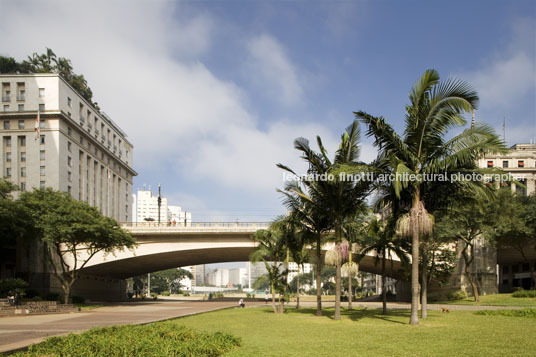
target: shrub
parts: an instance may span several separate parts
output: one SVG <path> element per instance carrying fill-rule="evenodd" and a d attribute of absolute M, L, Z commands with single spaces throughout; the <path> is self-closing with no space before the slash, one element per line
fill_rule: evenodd
<path fill-rule="evenodd" d="M 153 293 L 152 291 L 151 296 L 153 300 L 157 300 L 158 296 L 158 294 L 154 292 Z"/>
<path fill-rule="evenodd" d="M 521 317 L 536 318 L 536 309 L 532 308 L 526 308 L 528 309 L 516 310 L 484 310 L 475 312 L 475 314 L 480 315 L 498 315 L 512 317 Z"/>
<path fill-rule="evenodd" d="M 38 295 L 36 296 L 34 296 L 29 300 L 34 301 L 42 301 L 43 299 Z"/>
<path fill-rule="evenodd" d="M 170 291 L 164 291 L 160 294 L 163 296 L 170 296 Z"/>
<path fill-rule="evenodd" d="M 27 282 L 21 279 L 15 278 L 17 279 L 4 279 L 0 280 L 0 296 L 5 297 L 9 291 L 13 291 L 13 292 L 17 289 L 24 291 L 24 289 L 28 286 Z"/>
<path fill-rule="evenodd" d="M 214 333 L 200 332 L 168 322 L 161 322 L 145 325 L 129 325 L 98 328 L 79 334 L 70 334 L 66 336 L 48 338 L 42 343 L 30 346 L 27 351 L 17 353 L 15 356 L 157 356 L 219 356 L 240 345 L 240 339 L 231 335 L 218 332 Z"/>
<path fill-rule="evenodd" d="M 182 295 L 186 297 L 189 297 L 190 295 L 190 293 L 188 292 L 183 292 Z"/>
<path fill-rule="evenodd" d="M 72 296 L 71 299 L 72 303 L 75 304 L 80 304 L 85 303 L 85 298 L 78 296 Z"/>
<path fill-rule="evenodd" d="M 513 297 L 520 298 L 536 298 L 536 290 L 516 290 L 512 295 Z"/>
<path fill-rule="evenodd" d="M 455 291 L 448 294 L 447 299 L 450 300 L 462 300 L 468 297 L 467 293 L 463 291 L 459 290 L 457 291 Z"/>
<path fill-rule="evenodd" d="M 44 300 L 47 301 L 59 301 L 60 296 L 58 295 L 60 294 L 56 293 L 49 292 L 44 296 Z"/>

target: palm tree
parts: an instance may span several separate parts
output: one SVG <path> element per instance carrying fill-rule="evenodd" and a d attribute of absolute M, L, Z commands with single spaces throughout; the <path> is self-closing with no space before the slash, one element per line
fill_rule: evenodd
<path fill-rule="evenodd" d="M 403 262 L 407 262 L 407 254 L 401 246 L 400 242 L 397 241 L 395 232 L 391 224 L 391 227 L 384 221 L 379 220 L 376 216 L 371 216 L 366 225 L 361 243 L 360 258 L 361 259 L 370 252 L 375 252 L 375 264 L 380 263 L 380 256 L 381 258 L 382 292 L 383 314 L 387 314 L 386 295 L 387 291 L 386 286 L 386 262 L 388 258 L 391 262 L 391 272 L 392 274 L 393 253 Z"/>
<path fill-rule="evenodd" d="M 254 234 L 254 238 L 258 245 L 254 252 L 251 254 L 250 259 L 252 263 L 262 261 L 265 265 L 267 271 L 267 275 L 270 285 L 270 289 L 272 296 L 273 313 L 278 313 L 275 303 L 275 292 L 278 291 L 280 292 L 286 283 L 285 279 L 288 272 L 283 267 L 283 262 L 286 256 L 286 249 L 282 241 L 280 232 L 272 227 L 268 230 L 259 230 Z"/>
<path fill-rule="evenodd" d="M 444 139 L 451 128 L 465 125 L 466 121 L 461 114 L 475 110 L 478 100 L 478 95 L 468 83 L 457 79 L 451 79 L 441 82 L 438 72 L 432 69 L 426 71 L 414 85 L 409 95 L 410 104 L 406 106 L 405 129 L 403 136 L 398 135 L 383 117 L 375 117 L 363 111 L 353 113 L 368 127 L 367 135 L 375 138 L 374 144 L 379 150 L 377 165 L 388 173 L 394 174 L 393 189 L 397 198 L 401 197 L 404 190 L 411 199 L 409 211 L 399 219 L 398 226 L 400 234 L 412 237 L 412 247 L 411 291 L 412 291 L 410 324 L 418 324 L 419 272 L 419 238 L 431 233 L 433 225 L 433 218 L 428 212 L 423 201 L 424 181 L 421 176 L 445 173 L 449 174 L 473 172 L 466 167 L 473 167 L 476 159 L 486 152 L 499 152 L 505 149 L 504 144 L 500 141 L 491 128 L 483 124 L 477 124 L 449 140 Z M 472 190 L 477 190 L 472 181 L 456 182 L 452 185 L 465 186 Z"/>
<path fill-rule="evenodd" d="M 365 200 L 371 183 L 364 180 L 360 181 L 344 180 L 345 167 L 349 167 L 354 171 L 360 170 L 365 171 L 367 167 L 364 163 L 357 161 L 359 154 L 359 142 L 360 134 L 358 122 L 354 121 L 341 137 L 341 141 L 333 162 L 327 157 L 327 151 L 323 145 L 321 138 L 317 136 L 317 141 L 320 153 L 317 153 L 310 149 L 308 140 L 301 138 L 295 140 L 295 148 L 302 152 L 302 156 L 309 164 L 308 175 L 331 175 L 324 179 L 302 180 L 289 183 L 282 192 L 286 197 L 285 203 L 303 225 L 303 231 L 309 231 L 316 239 L 317 279 L 317 315 L 321 315 L 321 299 L 320 290 L 322 234 L 334 229 L 334 233 L 331 237 L 337 248 L 336 252 L 341 253 L 342 244 L 344 239 L 344 227 L 349 221 L 353 221 L 366 207 Z M 334 319 L 340 319 L 341 271 L 341 265 L 343 257 L 341 256 L 332 260 L 336 266 L 336 294 Z M 295 175 L 291 169 L 279 163 L 277 166 Z M 320 221 L 322 225 L 317 225 Z"/>

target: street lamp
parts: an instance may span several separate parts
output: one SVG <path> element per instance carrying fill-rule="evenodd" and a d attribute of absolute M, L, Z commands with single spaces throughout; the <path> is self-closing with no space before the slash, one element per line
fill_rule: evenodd
<path fill-rule="evenodd" d="M 158 188 L 158 196 L 157 200 L 158 208 L 158 224 L 160 227 L 160 219 L 161 203 L 162 199 L 161 198 L 161 186 L 159 183 Z"/>

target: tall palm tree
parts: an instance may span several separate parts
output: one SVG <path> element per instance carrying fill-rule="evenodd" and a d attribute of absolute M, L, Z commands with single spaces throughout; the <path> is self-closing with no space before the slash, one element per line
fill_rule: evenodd
<path fill-rule="evenodd" d="M 412 247 L 411 291 L 412 291 L 410 324 L 418 324 L 419 272 L 419 238 L 430 233 L 433 226 L 433 218 L 429 214 L 423 201 L 424 181 L 420 175 L 464 173 L 469 172 L 476 159 L 488 151 L 496 152 L 505 150 L 504 144 L 500 141 L 491 128 L 483 124 L 475 125 L 449 140 L 445 138 L 451 128 L 465 125 L 466 121 L 462 115 L 475 109 L 478 102 L 478 95 L 468 83 L 457 79 L 451 79 L 441 82 L 437 71 L 432 69 L 426 71 L 415 83 L 409 95 L 410 104 L 406 106 L 405 129 L 403 136 L 398 135 L 383 117 L 375 117 L 363 111 L 353 113 L 368 127 L 367 135 L 374 138 L 374 145 L 379 148 L 378 166 L 387 172 L 395 175 L 392 185 L 395 195 L 400 198 L 404 190 L 411 198 L 410 211 L 399 219 L 399 232 L 412 238 Z M 471 180 L 459 183 L 477 191 Z"/>
<path fill-rule="evenodd" d="M 391 265 L 391 271 L 392 273 L 393 253 L 403 262 L 408 262 L 407 254 L 400 244 L 397 240 L 393 225 L 389 226 L 387 222 L 379 220 L 376 216 L 371 216 L 365 228 L 361 243 L 360 257 L 361 259 L 370 252 L 375 252 L 375 264 L 380 263 L 380 256 L 381 258 L 382 292 L 383 314 L 387 314 L 386 295 L 387 291 L 386 286 L 386 263 L 389 258 Z"/>

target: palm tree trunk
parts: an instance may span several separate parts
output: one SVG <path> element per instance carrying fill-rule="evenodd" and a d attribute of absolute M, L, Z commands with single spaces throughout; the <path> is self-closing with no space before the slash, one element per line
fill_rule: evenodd
<path fill-rule="evenodd" d="M 277 313 L 275 302 L 274 285 L 275 284 L 271 283 L 271 288 L 272 300 L 272 304 L 274 313 Z"/>
<path fill-rule="evenodd" d="M 297 279 L 297 302 L 296 309 L 299 309 L 300 307 L 300 267 L 298 264 Z"/>
<path fill-rule="evenodd" d="M 412 236 L 412 258 L 411 281 L 411 310 L 410 325 L 419 325 L 418 313 L 419 295 L 419 219 L 417 210 L 415 209 L 420 201 L 420 196 L 417 191 L 415 200 L 411 211 L 410 212 L 410 220 Z"/>
<path fill-rule="evenodd" d="M 337 259 L 336 268 L 336 288 L 335 303 L 335 307 L 334 320 L 340 320 L 340 310 L 341 288 L 341 279 L 341 263 L 340 259 Z"/>
<path fill-rule="evenodd" d="M 382 299 L 383 315 L 387 315 L 387 309 L 386 292 L 387 294 L 386 287 L 386 276 L 385 263 L 386 258 L 384 253 L 383 255 L 382 264 Z"/>
<path fill-rule="evenodd" d="M 427 285 L 428 281 L 427 272 L 428 257 L 427 252 L 428 247 L 425 242 L 423 245 L 423 254 L 422 261 L 423 263 L 421 275 L 422 275 L 421 280 L 421 318 L 427 318 Z"/>
<path fill-rule="evenodd" d="M 321 291 L 322 290 L 321 283 L 321 274 L 322 266 L 321 261 L 322 257 L 321 252 L 321 238 L 320 234 L 317 238 L 316 251 L 317 264 L 316 265 L 316 285 L 317 303 L 317 307 L 316 316 L 322 316 L 322 312 Z"/>
<path fill-rule="evenodd" d="M 348 309 L 352 309 L 352 294 L 353 296 L 352 287 L 352 275 L 351 271 L 352 267 L 352 244 L 350 243 L 349 255 L 348 266 Z"/>

